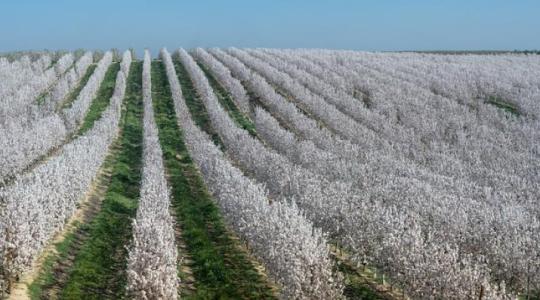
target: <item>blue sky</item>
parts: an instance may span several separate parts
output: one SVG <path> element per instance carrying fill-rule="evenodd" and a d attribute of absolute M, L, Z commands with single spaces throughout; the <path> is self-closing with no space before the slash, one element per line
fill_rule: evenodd
<path fill-rule="evenodd" d="M 64 49 L 86 48 L 90 49 L 125 48 L 131 47 L 140 50 L 146 47 L 155 50 L 163 46 L 171 48 L 200 46 L 204 47 L 217 46 L 298 48 L 307 47 L 370 50 L 470 50 L 486 49 L 495 50 L 540 49 L 540 0 L 440 0 L 369 0 L 365 1 L 341 0 L 250 0 L 207 0 L 185 1 L 161 0 L 94 0 L 90 1 L 60 0 L 3 0 L 0 4 L 0 52 L 15 50 Z"/>

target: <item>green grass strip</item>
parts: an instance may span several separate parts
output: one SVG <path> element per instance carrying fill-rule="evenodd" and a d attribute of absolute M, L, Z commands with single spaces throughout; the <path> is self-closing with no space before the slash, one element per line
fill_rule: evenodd
<path fill-rule="evenodd" d="M 50 90 L 47 90 L 43 92 L 36 98 L 36 102 L 38 105 L 42 105 L 44 104 L 47 97 L 50 93 Z"/>
<path fill-rule="evenodd" d="M 68 254 L 68 251 L 74 240 L 74 233 L 72 232 L 67 234 L 61 242 L 55 244 L 54 248 L 56 252 L 51 254 L 46 257 L 43 263 L 38 276 L 30 285 L 29 288 L 30 299 L 40 300 L 42 296 L 41 296 L 44 288 L 54 283 L 54 278 L 53 269 L 55 262 L 65 260 Z M 77 227 L 81 225 L 77 223 L 73 225 Z"/>
<path fill-rule="evenodd" d="M 506 101 L 502 98 L 497 96 L 489 96 L 487 100 L 486 99 L 486 103 L 490 104 L 506 112 L 515 117 L 519 117 L 521 114 L 518 107 L 515 105 Z"/>
<path fill-rule="evenodd" d="M 192 161 L 184 143 L 182 131 L 178 126 L 172 99 L 164 65 L 160 62 L 154 61 L 152 65 L 152 81 L 155 116 L 159 131 L 159 137 L 164 156 L 164 162 L 167 170 L 169 183 L 172 189 L 172 204 L 178 218 L 178 222 L 182 229 L 182 235 L 192 261 L 191 266 L 195 282 L 196 291 L 192 294 L 183 295 L 183 299 L 265 299 L 274 298 L 271 288 L 256 270 L 246 254 L 239 246 L 239 242 L 233 239 L 227 231 L 219 210 L 206 189 L 204 183 Z M 196 97 L 191 93 L 183 94 L 196 102 Z"/>
<path fill-rule="evenodd" d="M 181 87 L 184 98 L 194 121 L 202 130 L 209 134 L 213 142 L 224 150 L 224 146 L 219 136 L 212 127 L 211 123 L 204 104 L 199 99 L 195 88 L 187 71 L 181 62 L 177 59 L 175 59 L 174 64 Z"/>
<path fill-rule="evenodd" d="M 60 53 L 58 52 L 56 53 L 52 53 L 52 55 L 50 55 L 51 59 L 51 62 L 49 66 L 45 69 L 46 71 L 50 70 L 50 69 L 55 67 L 57 63 L 64 53 Z"/>
<path fill-rule="evenodd" d="M 91 104 L 80 128 L 79 127 L 78 135 L 81 135 L 93 127 L 93 125 L 101 116 L 103 112 L 108 106 L 115 89 L 117 74 L 120 69 L 120 63 L 115 62 L 110 65 L 100 86 L 97 95 L 93 100 Z"/>
<path fill-rule="evenodd" d="M 61 105 L 62 109 L 71 107 L 73 103 L 89 80 L 94 71 L 97 67 L 97 64 L 93 64 L 88 67 L 86 72 L 75 89 L 72 90 Z"/>
<path fill-rule="evenodd" d="M 357 274 L 357 270 L 353 268 L 345 263 L 341 261 L 337 260 L 336 262 L 338 269 L 344 276 L 345 287 L 344 292 L 344 296 L 348 299 L 354 299 L 373 300 L 384 299 L 370 287 Z"/>
<path fill-rule="evenodd" d="M 252 121 L 247 117 L 238 109 L 233 100 L 229 92 L 222 86 L 208 69 L 202 64 L 198 63 L 199 67 L 201 68 L 208 79 L 210 84 L 220 103 L 225 109 L 229 114 L 229 115 L 239 127 L 247 131 L 251 136 L 256 137 L 256 128 Z"/>
<path fill-rule="evenodd" d="M 91 223 L 83 225 L 87 227 L 89 237 L 76 257 L 66 285 L 61 294 L 62 299 L 120 299 L 125 297 L 127 255 L 128 251 L 126 247 L 130 242 L 132 234 L 132 220 L 136 214 L 140 188 L 142 159 L 142 116 L 143 112 L 142 97 L 142 62 L 133 62 L 131 67 L 124 104 L 126 108 L 121 119 L 122 133 L 118 142 L 119 148 L 116 160 L 113 165 L 111 181 L 102 204 L 101 210 Z"/>

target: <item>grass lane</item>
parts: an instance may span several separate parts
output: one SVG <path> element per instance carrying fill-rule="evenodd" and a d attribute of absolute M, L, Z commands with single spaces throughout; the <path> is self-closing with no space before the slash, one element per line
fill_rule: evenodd
<path fill-rule="evenodd" d="M 77 134 L 81 135 L 93 127 L 93 125 L 101 116 L 104 110 L 109 106 L 110 100 L 113 95 L 116 83 L 117 75 L 120 69 L 120 63 L 116 62 L 113 62 L 108 69 L 102 82 L 99 88 L 97 95 L 93 100 L 89 108 L 84 120 L 79 129 Z"/>
<path fill-rule="evenodd" d="M 72 231 L 66 235 L 62 241 L 55 244 L 54 249 L 55 252 L 48 255 L 45 259 L 42 265 L 38 276 L 29 286 L 29 293 L 30 299 L 42 299 L 44 294 L 44 290 L 55 283 L 55 279 L 54 268 L 57 263 L 67 258 L 69 249 L 73 244 L 75 235 Z M 74 226 L 81 226 L 77 222 Z"/>
<path fill-rule="evenodd" d="M 132 64 L 128 81 L 121 123 L 121 135 L 118 142 L 118 153 L 112 167 L 111 180 L 100 211 L 90 224 L 82 224 L 90 236 L 76 256 L 65 287 L 61 293 L 61 298 L 68 299 L 119 299 L 125 297 L 127 250 L 132 234 L 132 220 L 136 213 L 140 187 L 142 160 L 142 62 L 135 60 Z"/>
<path fill-rule="evenodd" d="M 229 115 L 239 127 L 247 131 L 252 137 L 257 137 L 256 128 L 253 122 L 238 109 L 232 97 L 228 91 L 221 85 L 208 68 L 206 68 L 202 63 L 197 63 L 206 76 L 216 95 L 219 101 L 223 108 L 227 111 Z"/>
<path fill-rule="evenodd" d="M 212 127 L 204 104 L 198 99 L 198 95 L 186 69 L 178 59 L 173 59 L 176 71 L 181 87 L 184 98 L 194 121 L 202 130 L 209 134 L 213 142 L 224 150 L 224 146 L 217 133 Z"/>
<path fill-rule="evenodd" d="M 164 155 L 164 160 L 168 176 L 169 183 L 172 189 L 172 206 L 176 213 L 184 242 L 192 262 L 190 264 L 195 280 L 196 289 L 192 294 L 182 295 L 184 299 L 264 299 L 274 298 L 272 289 L 264 278 L 257 271 L 237 239 L 233 238 L 227 230 L 218 208 L 205 188 L 204 183 L 190 157 L 183 140 L 183 134 L 177 122 L 172 99 L 164 65 L 158 61 L 153 61 L 152 66 L 152 81 L 155 116 L 159 131 L 159 136 Z M 192 88 L 184 88 L 184 96 L 192 102 L 197 102 L 197 107 L 204 107 L 197 99 Z M 208 117 L 205 113 L 198 110 L 195 114 L 196 121 L 199 125 Z M 184 73 L 184 82 L 190 78 Z"/>
<path fill-rule="evenodd" d="M 513 104 L 509 101 L 507 101 L 501 97 L 495 96 L 490 96 L 486 99 L 485 103 L 492 105 L 503 111 L 509 115 L 509 116 L 516 117 L 516 118 L 521 116 L 521 112 L 518 106 L 514 104 Z"/>
<path fill-rule="evenodd" d="M 89 80 L 94 71 L 97 67 L 97 63 L 96 65 L 95 63 L 90 65 L 87 69 L 86 73 L 84 75 L 81 79 L 79 83 L 67 96 L 62 103 L 59 104 L 59 107 L 63 109 L 71 107 L 72 104 L 76 99 L 82 90 Z"/>

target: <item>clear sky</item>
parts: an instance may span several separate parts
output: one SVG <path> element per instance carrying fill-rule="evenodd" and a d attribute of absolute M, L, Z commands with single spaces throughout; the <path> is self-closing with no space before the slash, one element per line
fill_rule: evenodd
<path fill-rule="evenodd" d="M 66 49 L 85 48 L 89 49 L 126 48 L 132 47 L 139 50 L 146 47 L 155 50 L 165 46 L 172 49 L 180 46 L 188 48 L 217 46 L 298 48 L 307 47 L 370 50 L 491 50 L 540 49 L 540 0 L 368 0 L 364 1 L 342 0 L 204 0 L 184 1 L 162 0 L 90 0 L 86 1 L 70 0 L 0 0 L 0 52 L 15 50 Z"/>

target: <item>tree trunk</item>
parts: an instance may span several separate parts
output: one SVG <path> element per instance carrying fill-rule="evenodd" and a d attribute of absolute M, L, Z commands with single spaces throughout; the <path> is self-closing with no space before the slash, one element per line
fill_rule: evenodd
<path fill-rule="evenodd" d="M 530 298 L 530 267 L 530 263 L 529 261 L 527 268 L 527 272 L 526 289 L 526 300 L 529 300 Z"/>
<path fill-rule="evenodd" d="M 482 300 L 484 295 L 484 288 L 482 284 L 480 287 L 480 291 L 478 300 Z"/>

